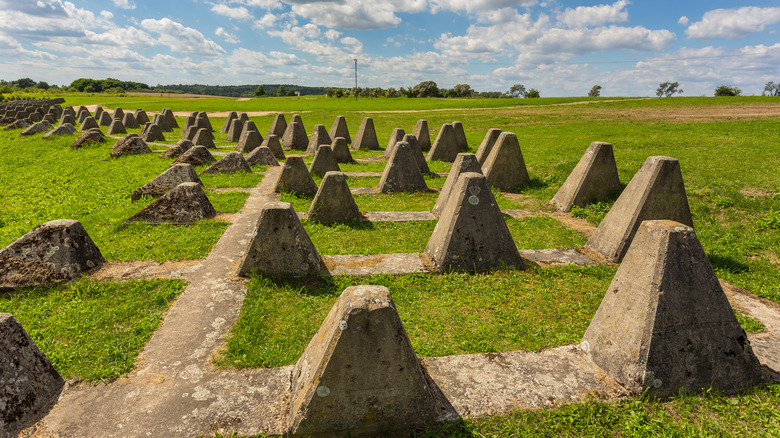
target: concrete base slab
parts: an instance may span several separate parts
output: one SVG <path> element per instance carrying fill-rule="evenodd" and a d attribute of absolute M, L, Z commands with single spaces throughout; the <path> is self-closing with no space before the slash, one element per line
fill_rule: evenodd
<path fill-rule="evenodd" d="M 543 266 L 565 265 L 574 264 L 572 265 L 583 266 L 596 265 L 598 263 L 576 249 L 542 249 L 540 250 L 519 250 L 520 254 L 526 259 L 533 261 Z"/>
<path fill-rule="evenodd" d="M 367 212 L 363 214 L 367 219 L 373 222 L 398 222 L 421 221 L 437 220 L 437 217 L 432 212 L 426 211 L 409 211 L 407 212 Z"/>
<path fill-rule="evenodd" d="M 350 190 L 353 195 L 358 194 L 369 194 L 371 195 L 378 194 L 378 191 L 376 187 L 363 187 L 359 188 L 350 188 Z"/>

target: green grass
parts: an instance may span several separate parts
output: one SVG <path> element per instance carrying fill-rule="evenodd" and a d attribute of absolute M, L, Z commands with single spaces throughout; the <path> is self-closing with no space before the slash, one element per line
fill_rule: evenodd
<path fill-rule="evenodd" d="M 262 181 L 263 175 L 257 173 L 241 172 L 236 172 L 231 174 L 219 173 L 211 175 L 209 174 L 204 174 L 198 175 L 205 187 L 216 188 L 230 188 L 234 187 L 247 188 L 251 188 L 256 186 Z M 201 172 L 200 165 L 197 170 Z"/>
<path fill-rule="evenodd" d="M 249 196 L 249 193 L 237 191 L 235 192 L 215 193 L 211 192 L 206 194 L 215 209 L 218 213 L 237 213 L 243 206 Z"/>
<path fill-rule="evenodd" d="M 436 221 L 394 222 L 368 222 L 325 225 L 304 220 L 303 225 L 320 254 L 363 254 L 416 253 L 423 251 L 436 224 Z"/>
<path fill-rule="evenodd" d="M 113 380 L 131 371 L 137 355 L 159 325 L 163 315 L 177 296 L 183 291 L 185 283 L 177 280 L 167 280 L 104 282 L 83 279 L 74 283 L 26 289 L 7 294 L 0 294 L 0 312 L 8 312 L 13 314 L 63 377 L 84 379 L 90 381 Z"/>

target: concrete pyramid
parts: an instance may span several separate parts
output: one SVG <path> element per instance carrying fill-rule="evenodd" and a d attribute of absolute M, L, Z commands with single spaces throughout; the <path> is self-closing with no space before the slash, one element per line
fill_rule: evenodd
<path fill-rule="evenodd" d="M 104 136 L 102 132 L 97 128 L 93 128 L 88 130 L 78 137 L 71 145 L 71 149 L 77 149 L 82 147 L 85 145 L 93 143 L 105 143 L 106 141 Z"/>
<path fill-rule="evenodd" d="M 99 117 L 98 115 L 99 125 L 102 126 L 109 126 L 113 120 L 111 116 L 105 111 L 103 111 Z"/>
<path fill-rule="evenodd" d="M 53 127 L 49 121 L 43 120 L 32 125 L 24 129 L 20 134 L 20 136 L 27 136 L 41 133 L 46 132 L 52 129 Z"/>
<path fill-rule="evenodd" d="M 85 108 L 84 110 L 81 110 L 78 112 L 77 119 L 79 123 L 83 123 L 84 121 L 87 117 L 91 117 L 89 111 L 88 112 Z"/>
<path fill-rule="evenodd" d="M 185 120 L 184 124 L 182 128 L 182 137 L 186 139 L 186 135 L 185 133 L 187 132 L 189 128 L 195 125 L 196 116 L 189 115 Z"/>
<path fill-rule="evenodd" d="M 650 220 L 642 223 L 599 308 L 584 336 L 581 346 L 605 372 L 635 393 L 648 392 L 659 397 L 676 396 L 680 391 L 699 392 L 713 386 L 725 392 L 738 391 L 762 381 L 762 372 L 745 333 L 739 324 L 701 245 L 693 229 L 680 223 L 666 220 Z"/>
<path fill-rule="evenodd" d="M 330 145 L 332 142 L 331 138 L 323 125 L 317 124 L 312 128 L 312 133 L 307 146 L 306 153 L 309 154 L 315 154 L 317 151 L 320 145 Z"/>
<path fill-rule="evenodd" d="M 405 142 L 398 142 L 392 155 L 388 161 L 383 172 L 378 185 L 378 191 L 382 193 L 429 191 L 423 176 L 415 159 L 411 145 Z"/>
<path fill-rule="evenodd" d="M 189 182 L 197 183 L 203 185 L 191 164 L 176 164 L 165 171 L 141 187 L 135 190 L 131 195 L 131 200 L 135 201 L 144 196 L 160 196 L 182 183 Z"/>
<path fill-rule="evenodd" d="M 249 121 L 248 114 L 245 112 L 243 112 L 238 115 L 238 119 L 242 121 L 244 124 L 248 121 Z M 255 129 L 257 128 L 255 127 L 254 127 L 254 123 L 252 124 L 254 128 Z"/>
<path fill-rule="evenodd" d="M 210 122 L 210 120 L 206 112 L 201 111 L 197 113 L 196 120 L 196 124 L 201 127 L 205 127 L 208 128 L 209 132 L 214 132 L 213 127 Z M 197 120 L 200 119 L 200 121 Z M 203 126 L 200 125 L 202 124 Z"/>
<path fill-rule="evenodd" d="M 100 120 L 100 118 L 103 112 L 105 111 L 103 107 L 101 106 L 97 106 L 93 115 L 94 118 L 96 118 L 96 120 Z"/>
<path fill-rule="evenodd" d="M 93 128 L 98 128 L 99 130 L 99 126 L 93 117 L 89 116 L 88 116 L 82 121 L 80 128 L 79 126 L 79 131 L 86 131 Z"/>
<path fill-rule="evenodd" d="M 452 124 L 457 142 L 460 151 L 468 151 L 469 148 L 464 129 L 462 123 L 457 121 L 451 123 Z"/>
<path fill-rule="evenodd" d="M 448 162 L 453 162 L 460 150 L 457 140 L 455 130 L 451 124 L 444 124 L 438 133 L 436 138 L 427 156 L 428 161 L 436 160 Z"/>
<path fill-rule="evenodd" d="M 173 129 L 169 124 L 167 120 L 163 115 L 159 114 L 155 114 L 152 119 L 152 123 L 158 125 L 163 132 L 171 132 L 174 130 Z"/>
<path fill-rule="evenodd" d="M 407 134 L 403 137 L 402 141 L 409 143 L 412 148 L 413 154 L 414 157 L 422 174 L 427 175 L 432 174 L 427 164 L 427 162 L 417 139 L 413 134 Z"/>
<path fill-rule="evenodd" d="M 228 116 L 220 131 L 220 133 L 227 134 L 227 133 L 230 128 L 232 121 L 236 119 L 237 118 L 237 114 L 235 111 L 231 111 Z"/>
<path fill-rule="evenodd" d="M 232 121 L 226 136 L 226 141 L 231 142 L 237 142 L 240 138 L 244 123 L 239 119 L 237 118 Z"/>
<path fill-rule="evenodd" d="M 162 154 L 161 158 L 174 158 L 178 157 L 194 146 L 192 141 L 185 139 L 181 139 L 172 147 Z"/>
<path fill-rule="evenodd" d="M 353 141 L 349 147 L 353 150 L 367 149 L 374 150 L 379 149 L 379 146 L 373 121 L 371 117 L 365 117 L 362 121 Z"/>
<path fill-rule="evenodd" d="M 323 144 L 318 148 L 309 170 L 310 174 L 314 175 L 323 176 L 328 172 L 334 171 L 336 172 L 340 172 L 340 168 L 333 152 L 330 146 Z"/>
<path fill-rule="evenodd" d="M 481 174 L 474 172 L 462 173 L 445 207 L 426 247 L 425 254 L 439 271 L 484 271 L 504 265 L 521 268 L 525 266 L 485 177 Z"/>
<path fill-rule="evenodd" d="M 75 127 L 76 123 L 75 119 L 72 115 L 68 114 L 64 114 L 60 120 L 59 125 L 60 126 L 67 124 L 69 124 Z"/>
<path fill-rule="evenodd" d="M 291 118 L 290 123 L 295 122 L 302 124 L 303 124 L 303 122 L 301 116 L 298 114 L 293 114 Z"/>
<path fill-rule="evenodd" d="M 490 128 L 486 134 L 476 153 L 477 159 L 480 165 L 485 165 L 484 164 L 493 148 L 500 135 L 502 131 L 496 128 Z"/>
<path fill-rule="evenodd" d="M 288 192 L 303 195 L 314 196 L 317 191 L 317 186 L 307 169 L 302 157 L 298 156 L 291 156 L 286 159 L 274 190 L 276 192 Z"/>
<path fill-rule="evenodd" d="M 16 436 L 20 431 L 35 422 L 48 406 L 56 400 L 65 383 L 44 353 L 42 353 L 18 321 L 10 313 L 0 313 L 0 373 L 0 430 L 6 438 Z"/>
<path fill-rule="evenodd" d="M 405 133 L 403 129 L 399 128 L 394 128 L 393 132 L 392 132 L 385 150 L 384 155 L 383 153 L 384 158 L 389 158 L 392 154 L 394 147 L 396 143 L 404 140 Z"/>
<path fill-rule="evenodd" d="M 261 146 L 256 148 L 246 156 L 247 163 L 251 166 L 259 165 L 274 166 L 280 166 L 276 158 L 268 147 Z"/>
<path fill-rule="evenodd" d="M 340 137 L 344 138 L 347 143 L 351 143 L 351 139 L 346 120 L 344 116 L 337 116 L 335 119 L 329 132 L 329 138 L 334 139 Z"/>
<path fill-rule="evenodd" d="M 437 214 L 441 214 L 446 204 L 462 173 L 471 172 L 482 173 L 481 169 L 475 155 L 467 153 L 459 153 L 456 158 L 453 164 L 442 188 L 432 211 Z"/>
<path fill-rule="evenodd" d="M 285 159 L 285 155 L 281 144 L 278 136 L 274 134 L 270 134 L 262 141 L 261 145 L 269 148 L 277 159 L 281 160 Z"/>
<path fill-rule="evenodd" d="M 180 184 L 164 194 L 127 220 L 124 225 L 139 221 L 155 224 L 167 223 L 178 224 L 191 224 L 199 220 L 209 219 L 216 216 L 216 212 L 201 187 L 201 183 L 191 182 Z"/>
<path fill-rule="evenodd" d="M 147 123 L 144 127 L 141 133 L 142 138 L 147 142 L 153 142 L 157 141 L 164 142 L 165 138 L 161 129 L 160 126 L 152 123 Z"/>
<path fill-rule="evenodd" d="M 114 112 L 112 116 L 112 119 L 117 119 L 117 118 L 121 120 L 122 119 L 124 115 L 124 111 L 119 107 L 117 107 Z"/>
<path fill-rule="evenodd" d="M 250 239 L 249 247 L 239 265 L 236 275 L 243 276 L 248 276 L 250 272 L 256 271 L 264 275 L 275 277 L 299 277 L 319 276 L 324 270 L 324 265 L 320 256 L 300 222 L 296 213 L 289 203 L 277 202 L 269 202 L 264 205 L 255 229 Z"/>
<path fill-rule="evenodd" d="M 271 135 L 275 135 L 279 138 L 282 138 L 285 132 L 287 127 L 287 123 L 283 114 L 281 113 L 277 113 L 274 118 L 268 132 L 267 133 L 266 137 L 269 137 Z"/>
<path fill-rule="evenodd" d="M 198 128 L 196 134 L 192 140 L 193 144 L 198 145 L 204 146 L 210 149 L 216 149 L 215 145 L 212 138 L 212 134 L 209 132 L 207 128 Z"/>
<path fill-rule="evenodd" d="M 120 119 L 113 119 L 107 130 L 106 135 L 126 134 L 128 132 Z"/>
<path fill-rule="evenodd" d="M 430 150 L 431 146 L 430 135 L 427 120 L 421 119 L 417 121 L 417 122 L 412 134 L 416 137 L 420 146 L 421 150 L 426 151 Z"/>
<path fill-rule="evenodd" d="M 179 127 L 173 112 L 169 108 L 165 108 L 162 110 L 162 114 L 165 118 L 171 128 L 177 128 Z"/>
<path fill-rule="evenodd" d="M 665 219 L 676 221 L 689 226 L 693 225 L 679 163 L 676 159 L 663 156 L 650 156 L 629 183 L 588 241 L 586 246 L 602 254 L 610 261 L 618 262 L 622 259 L 642 221 Z"/>
<path fill-rule="evenodd" d="M 240 152 L 232 151 L 226 154 L 219 160 L 201 172 L 207 174 L 228 173 L 230 174 L 241 171 L 246 172 L 253 172 L 243 155 Z"/>
<path fill-rule="evenodd" d="M 146 153 L 151 153 L 152 151 L 142 138 L 141 138 L 135 133 L 128 134 L 117 142 L 109 155 L 114 158 L 125 155 L 141 154 Z"/>
<path fill-rule="evenodd" d="M 199 129 L 197 125 L 193 124 L 185 128 L 182 132 L 182 138 L 185 139 L 192 141 L 194 140 L 197 133 Z M 207 132 L 207 128 L 202 128 L 206 129 Z"/>
<path fill-rule="evenodd" d="M 134 113 L 126 112 L 122 119 L 122 122 L 126 129 L 136 129 L 140 127 L 140 126 L 135 117 L 133 114 Z"/>
<path fill-rule="evenodd" d="M 527 171 L 517 137 L 514 133 L 506 132 L 502 132 L 483 166 L 483 172 L 487 179 L 489 185 L 503 191 L 510 192 L 515 191 L 518 187 L 526 185 L 530 183 L 530 178 Z"/>
<path fill-rule="evenodd" d="M 315 222 L 328 224 L 338 222 L 361 221 L 365 219 L 354 200 L 353 196 L 347 184 L 345 175 L 338 171 L 331 171 L 326 173 L 308 212 L 308 220 Z"/>
<path fill-rule="evenodd" d="M 347 140 L 343 137 L 335 137 L 331 143 L 331 147 L 338 163 L 350 163 L 354 161 L 351 155 L 350 149 L 347 145 Z"/>
<path fill-rule="evenodd" d="M 78 131 L 76 129 L 72 124 L 66 123 L 65 124 L 61 124 L 52 130 L 44 134 L 41 138 L 45 139 L 49 138 L 53 136 L 64 135 L 71 135 Z"/>
<path fill-rule="evenodd" d="M 249 129 L 245 126 L 242 132 L 235 150 L 242 153 L 248 153 L 259 147 L 262 143 L 262 138 L 259 132 L 255 129 Z M 244 125 L 253 124 L 253 122 L 249 121 Z"/>
<path fill-rule="evenodd" d="M 104 258 L 80 222 L 73 220 L 54 220 L 38 226 L 0 251 L 0 289 L 11 289 L 34 286 L 77 279 L 84 272 L 103 264 Z"/>
<path fill-rule="evenodd" d="M 179 164 L 190 164 L 194 166 L 210 164 L 217 161 L 205 146 L 195 145 L 180 156 L 172 165 Z"/>
<path fill-rule="evenodd" d="M 574 205 L 582 207 L 590 203 L 604 200 L 617 193 L 623 188 L 620 183 L 611 143 L 603 142 L 593 142 L 551 201 L 560 211 L 569 212 Z"/>
<path fill-rule="evenodd" d="M 297 436 L 350 436 L 381 436 L 395 430 L 408 430 L 434 421 L 436 417 L 434 398 L 421 365 L 412 347 L 389 292 L 385 286 L 353 286 L 346 289 L 331 310 L 293 369 L 287 433 Z"/>
<path fill-rule="evenodd" d="M 309 140 L 303 125 L 300 123 L 295 121 L 291 121 L 286 130 L 282 138 L 282 142 L 285 149 L 305 150 L 307 149 Z"/>
<path fill-rule="evenodd" d="M 139 108 L 134 111 L 134 116 L 139 125 L 139 126 L 143 126 L 150 121 L 146 112 L 142 109 Z"/>

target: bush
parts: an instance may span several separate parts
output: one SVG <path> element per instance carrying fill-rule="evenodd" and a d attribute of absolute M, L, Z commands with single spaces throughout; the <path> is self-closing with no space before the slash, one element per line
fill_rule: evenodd
<path fill-rule="evenodd" d="M 540 93 L 537 89 L 533 88 L 532 88 L 528 90 L 525 95 L 525 98 L 540 98 Z"/>
<path fill-rule="evenodd" d="M 715 89 L 714 95 L 722 97 L 723 96 L 739 96 L 743 90 L 737 87 L 730 87 L 725 85 L 721 85 Z"/>
<path fill-rule="evenodd" d="M 439 93 L 439 89 L 437 84 L 433 81 L 423 81 L 413 87 L 412 92 L 413 97 L 437 97 Z"/>

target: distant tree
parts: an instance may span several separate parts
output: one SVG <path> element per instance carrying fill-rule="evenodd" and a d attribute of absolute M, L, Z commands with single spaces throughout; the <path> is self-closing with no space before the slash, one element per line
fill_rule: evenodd
<path fill-rule="evenodd" d="M 297 90 L 294 88 L 290 88 L 287 93 L 288 96 L 296 96 Z"/>
<path fill-rule="evenodd" d="M 742 91 L 739 87 L 730 87 L 725 85 L 721 85 L 715 89 L 714 95 L 719 97 L 728 96 L 739 96 Z"/>
<path fill-rule="evenodd" d="M 540 94 L 538 90 L 534 88 L 532 88 L 528 90 L 525 95 L 525 98 L 539 98 L 540 96 Z"/>
<path fill-rule="evenodd" d="M 285 88 L 281 85 L 280 85 L 277 91 L 276 95 L 279 96 L 284 96 L 287 94 Z"/>
<path fill-rule="evenodd" d="M 36 88 L 38 88 L 42 90 L 47 90 L 51 87 L 50 86 L 47 82 L 43 81 L 39 81 L 36 85 Z"/>
<path fill-rule="evenodd" d="M 336 98 L 340 98 L 344 96 L 344 90 L 340 88 L 339 88 L 335 90 L 334 95 Z"/>
<path fill-rule="evenodd" d="M 31 88 L 36 86 L 36 82 L 29 78 L 22 78 L 12 82 L 15 86 L 21 89 Z"/>
<path fill-rule="evenodd" d="M 262 96 L 266 95 L 263 85 L 259 85 L 255 91 L 254 94 L 256 96 Z"/>
<path fill-rule="evenodd" d="M 594 85 L 588 94 L 588 97 L 599 97 L 601 92 L 602 86 L 598 85 Z"/>
<path fill-rule="evenodd" d="M 452 89 L 456 97 L 468 97 L 472 96 L 475 92 L 470 86 L 469 84 L 457 84 Z"/>
<path fill-rule="evenodd" d="M 665 82 L 660 84 L 656 91 L 656 95 L 659 97 L 670 97 L 676 93 L 680 94 L 683 93 L 683 89 L 679 89 L 679 82 Z"/>
<path fill-rule="evenodd" d="M 522 84 L 517 83 L 519 84 L 515 84 L 508 90 L 508 95 L 514 98 L 521 98 L 526 97 L 527 92 L 525 86 Z"/>
<path fill-rule="evenodd" d="M 386 95 L 387 98 L 396 98 L 401 96 L 401 92 L 393 87 L 389 87 L 387 90 Z"/>
<path fill-rule="evenodd" d="M 414 86 L 412 90 L 412 94 L 416 97 L 424 98 L 425 97 L 436 97 L 439 93 L 439 89 L 437 84 L 433 81 L 424 81 Z"/>
<path fill-rule="evenodd" d="M 776 84 L 772 81 L 769 81 L 765 86 L 764 90 L 762 94 L 762 95 L 771 96 L 780 96 L 780 83 Z"/>

